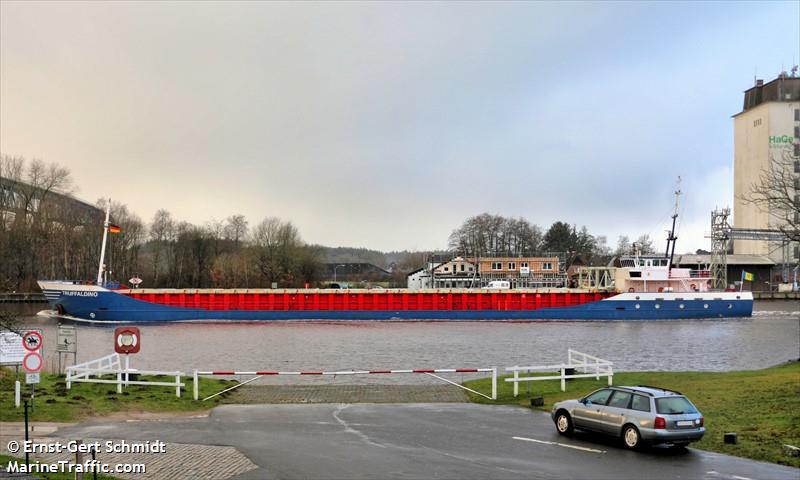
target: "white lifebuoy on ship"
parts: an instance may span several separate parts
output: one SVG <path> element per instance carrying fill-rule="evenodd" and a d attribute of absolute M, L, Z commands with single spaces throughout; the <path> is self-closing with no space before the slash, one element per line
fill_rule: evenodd
<path fill-rule="evenodd" d="M 697 285 L 695 284 L 691 284 L 690 287 L 693 291 L 698 291 Z"/>

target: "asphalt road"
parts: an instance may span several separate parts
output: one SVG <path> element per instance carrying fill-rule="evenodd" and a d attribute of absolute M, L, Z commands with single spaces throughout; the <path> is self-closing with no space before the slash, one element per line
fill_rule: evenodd
<path fill-rule="evenodd" d="M 60 430 L 58 435 L 74 438 L 122 438 L 130 440 L 160 440 L 168 442 L 234 446 L 261 468 L 236 477 L 241 479 L 298 478 L 421 478 L 460 479 L 477 478 L 608 479 L 672 478 L 689 479 L 800 479 L 800 470 L 691 449 L 678 452 L 657 448 L 636 452 L 626 451 L 613 440 L 580 433 L 572 438 L 559 437 L 546 413 L 515 407 L 465 404 L 317 404 L 313 405 L 226 405 L 215 408 L 209 417 L 114 423 L 86 423 Z"/>

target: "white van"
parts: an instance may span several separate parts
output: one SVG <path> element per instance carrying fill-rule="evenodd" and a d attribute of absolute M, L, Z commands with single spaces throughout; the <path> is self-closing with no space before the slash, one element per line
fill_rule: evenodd
<path fill-rule="evenodd" d="M 510 282 L 508 281 L 492 281 L 484 288 L 491 289 L 510 289 Z"/>

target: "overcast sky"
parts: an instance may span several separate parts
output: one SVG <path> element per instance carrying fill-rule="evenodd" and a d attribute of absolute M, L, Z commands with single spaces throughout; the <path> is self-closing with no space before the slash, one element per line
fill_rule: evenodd
<path fill-rule="evenodd" d="M 615 244 L 617 236 L 649 233 L 662 245 L 677 175 L 683 176 L 683 212 L 678 251 L 707 248 L 711 208 L 732 204 L 732 116 L 742 108 L 742 92 L 753 84 L 754 74 L 769 81 L 800 58 L 800 2 L 658 3 L 381 3 L 46 2 L 0 2 L 0 152 L 59 163 L 72 170 L 78 197 L 92 202 L 104 195 L 124 202 L 148 222 L 159 207 L 179 218 L 200 224 L 241 212 L 254 224 L 267 215 L 294 221 L 306 242 L 387 250 L 445 248 L 449 233 L 469 216 L 485 212 L 524 217 L 547 228 L 556 219 L 584 226 Z"/>

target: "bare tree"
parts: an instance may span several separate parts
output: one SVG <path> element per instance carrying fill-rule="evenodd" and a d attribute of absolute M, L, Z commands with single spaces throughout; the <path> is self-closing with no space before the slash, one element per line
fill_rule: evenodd
<path fill-rule="evenodd" d="M 618 238 L 616 250 L 613 252 L 617 256 L 621 256 L 630 254 L 631 250 L 631 243 L 629 237 L 626 235 L 620 235 Z"/>
<path fill-rule="evenodd" d="M 267 283 L 282 282 L 288 285 L 295 285 L 301 282 L 313 280 L 316 270 L 317 256 L 313 250 L 303 244 L 296 227 L 290 222 L 284 222 L 274 217 L 268 217 L 258 224 L 253 231 L 252 246 L 256 253 L 256 262 Z"/>
<path fill-rule="evenodd" d="M 63 238 L 66 226 L 59 222 L 64 219 L 51 199 L 55 193 L 68 194 L 72 191 L 72 180 L 69 170 L 56 164 L 48 164 L 38 159 L 27 161 L 20 157 L 0 156 L 0 187 L 3 193 L 0 205 L 1 216 L 0 223 L 0 288 L 29 288 L 41 274 L 55 275 L 62 265 L 58 257 L 60 251 L 58 238 Z"/>
<path fill-rule="evenodd" d="M 800 144 L 796 143 L 789 147 L 781 150 L 779 154 L 771 155 L 769 167 L 761 171 L 757 179 L 751 186 L 750 192 L 740 197 L 744 202 L 755 205 L 773 217 L 777 228 L 791 241 L 800 241 Z"/>
<path fill-rule="evenodd" d="M 476 257 L 497 255 L 510 256 L 534 255 L 541 247 L 543 239 L 541 229 L 523 218 L 509 218 L 485 213 L 466 219 L 463 224 L 452 232 L 449 238 L 449 247 L 452 252 L 463 255 Z"/>
<path fill-rule="evenodd" d="M 156 212 L 150 225 L 150 244 L 152 252 L 152 256 L 153 284 L 158 286 L 160 274 L 163 269 L 163 261 L 166 254 L 165 251 L 169 247 L 169 243 L 173 240 L 174 234 L 174 223 L 170 213 L 163 209 L 161 209 Z"/>
<path fill-rule="evenodd" d="M 649 234 L 643 234 L 637 238 L 636 243 L 639 247 L 641 254 L 646 255 L 650 255 L 656 253 L 654 245 L 652 240 Z"/>
<path fill-rule="evenodd" d="M 234 246 L 237 250 L 239 247 L 240 241 L 246 237 L 248 229 L 248 222 L 245 216 L 240 214 L 238 214 L 229 216 L 226 220 L 225 231 L 226 238 L 234 242 Z"/>

